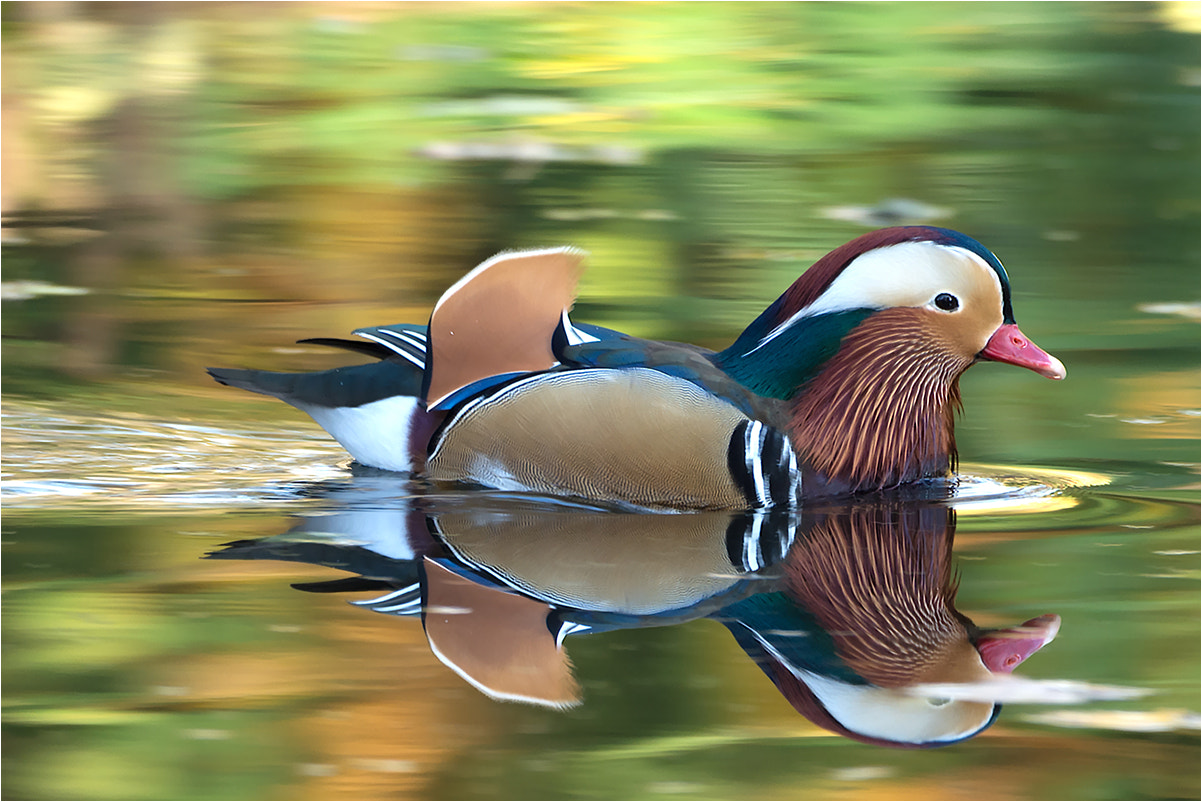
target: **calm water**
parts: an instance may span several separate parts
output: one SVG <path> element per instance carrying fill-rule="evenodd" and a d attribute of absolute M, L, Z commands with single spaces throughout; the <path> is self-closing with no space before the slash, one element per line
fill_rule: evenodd
<path fill-rule="evenodd" d="M 322 4 L 230 19 L 162 7 L 146 20 L 28 16 L 6 9 L 7 85 L 4 151 L 43 166 L 28 175 L 6 169 L 5 214 L 24 213 L 4 241 L 3 565 L 4 797 L 108 799 L 338 798 L 1199 798 L 1199 619 L 1198 103 L 1196 19 L 1172 4 L 928 4 L 604 7 L 507 5 L 496 11 L 335 10 Z M 449 532 L 443 545 L 502 542 L 494 517 L 516 503 L 541 538 L 579 511 L 351 471 L 343 452 L 299 411 L 207 383 L 204 364 L 314 369 L 339 363 L 296 338 L 345 335 L 356 326 L 424 319 L 441 291 L 481 259 L 504 248 L 573 242 L 592 252 L 574 317 L 640 334 L 723 346 L 816 257 L 862 232 L 898 220 L 945 224 L 977 236 L 1007 264 L 1021 328 L 1068 367 L 1064 384 L 999 365 L 978 365 L 964 377 L 954 548 L 958 610 L 986 629 L 1057 613 L 1060 635 L 1015 672 L 1030 681 L 983 735 L 943 749 L 905 752 L 828 734 L 798 713 L 730 634 L 724 606 L 760 578 L 693 569 L 717 583 L 694 610 L 658 627 L 594 614 L 594 632 L 565 637 L 577 706 L 561 709 L 492 700 L 446 665 L 448 635 L 429 637 L 411 608 L 362 605 L 417 571 L 394 534 L 436 518 Z M 642 540 L 606 555 L 564 547 L 561 566 L 540 566 L 544 583 L 601 565 L 641 565 L 648 610 L 683 569 L 654 525 Z M 364 574 L 382 585 L 318 594 L 292 588 Z M 700 528 L 698 553 L 722 552 L 728 522 Z M 869 502 L 913 511 L 924 503 L 894 497 Z M 37 155 L 46 140 L 63 156 L 52 164 Z M 563 524 L 566 545 L 588 528 Z M 780 559 L 762 558 L 770 585 Z M 804 542 L 809 522 L 782 535 Z"/>

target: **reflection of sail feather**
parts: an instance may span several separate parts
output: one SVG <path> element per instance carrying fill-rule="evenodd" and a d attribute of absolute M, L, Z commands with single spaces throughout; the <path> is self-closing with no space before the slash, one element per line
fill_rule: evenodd
<path fill-rule="evenodd" d="M 476 688 L 493 698 L 568 708 L 580 703 L 580 693 L 567 656 L 547 628 L 548 606 L 520 596 L 500 593 L 472 582 L 427 559 L 424 566 L 426 577 L 426 609 L 423 619 L 430 647 L 437 657 Z"/>

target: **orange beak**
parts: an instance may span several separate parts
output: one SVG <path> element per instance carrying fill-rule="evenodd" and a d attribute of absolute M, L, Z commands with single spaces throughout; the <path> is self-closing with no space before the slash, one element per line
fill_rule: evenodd
<path fill-rule="evenodd" d="M 980 353 L 979 358 L 1006 363 L 1029 369 L 1051 379 L 1062 380 L 1066 375 L 1066 370 L 1061 361 L 1042 350 L 1026 337 L 1014 323 L 1000 325 Z"/>

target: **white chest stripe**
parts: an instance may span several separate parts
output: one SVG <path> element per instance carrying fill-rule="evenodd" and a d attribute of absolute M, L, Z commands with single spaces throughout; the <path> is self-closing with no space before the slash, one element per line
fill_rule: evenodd
<path fill-rule="evenodd" d="M 756 506 L 765 506 L 769 501 L 766 489 L 761 460 L 765 437 L 764 425 L 758 421 L 752 421 L 746 430 L 745 435 L 744 454 L 747 471 L 753 482 L 756 501 Z"/>

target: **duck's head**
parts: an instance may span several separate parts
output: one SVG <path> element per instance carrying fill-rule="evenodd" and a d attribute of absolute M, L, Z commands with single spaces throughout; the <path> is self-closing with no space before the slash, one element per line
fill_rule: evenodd
<path fill-rule="evenodd" d="M 974 239 L 949 229 L 915 226 L 883 229 L 862 236 L 832 251 L 808 270 L 715 360 L 732 376 L 761 395 L 792 402 L 791 434 L 795 445 L 823 475 L 858 489 L 881 487 L 946 472 L 955 456 L 951 422 L 958 404 L 958 378 L 977 361 L 996 361 L 1023 367 L 1055 380 L 1066 377 L 1063 364 L 1030 341 L 1015 323 L 1008 276 L 999 259 Z"/>

